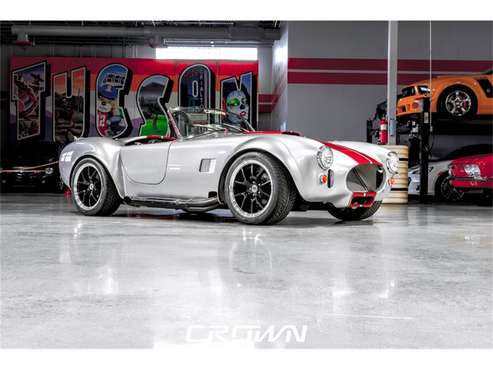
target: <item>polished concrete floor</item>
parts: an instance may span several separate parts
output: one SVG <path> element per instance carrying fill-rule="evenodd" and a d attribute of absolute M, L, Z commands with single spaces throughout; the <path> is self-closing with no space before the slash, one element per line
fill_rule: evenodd
<path fill-rule="evenodd" d="M 198 216 L 167 210 L 122 207 L 114 217 L 85 217 L 78 214 L 62 195 L 0 194 L 1 230 L 1 346 L 5 348 L 153 348 L 170 344 L 197 345 L 241 345 L 262 347 L 359 348 L 422 348 L 493 347 L 492 210 L 473 206 L 385 206 L 371 220 L 348 223 L 339 222 L 324 212 L 293 213 L 280 225 L 264 227 L 248 226 L 236 222 L 226 210 Z M 279 334 L 266 341 L 257 337 L 270 329 Z"/>

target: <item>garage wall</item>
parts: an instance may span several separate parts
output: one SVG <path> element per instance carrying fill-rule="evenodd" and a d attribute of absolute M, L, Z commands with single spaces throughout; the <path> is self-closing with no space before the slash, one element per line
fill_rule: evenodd
<path fill-rule="evenodd" d="M 265 129 L 272 129 L 276 130 L 281 129 L 286 129 L 288 117 L 288 84 L 287 80 L 288 62 L 288 27 L 286 22 L 281 25 L 281 36 L 280 40 L 274 42 L 272 50 L 272 92 L 271 101 L 272 107 L 271 124 Z"/>
<path fill-rule="evenodd" d="M 341 139 L 360 140 L 365 138 L 365 121 L 375 108 L 376 103 L 385 99 L 386 89 L 384 85 L 375 85 L 346 83 L 345 78 L 355 71 L 346 69 L 346 59 L 386 59 L 387 39 L 387 22 L 289 22 L 288 61 L 288 129 L 298 131 L 308 136 L 324 139 Z M 357 70 L 367 68 L 362 64 Z M 333 74 L 327 76 L 328 71 Z"/>
<path fill-rule="evenodd" d="M 0 127 L 1 151 L 0 155 L 5 158 L 7 151 L 5 143 L 6 133 L 9 117 L 9 80 L 10 56 L 61 56 L 78 58 L 79 57 L 99 57 L 132 58 L 155 58 L 155 49 L 145 45 L 122 46 L 124 45 L 102 46 L 55 45 L 39 45 L 24 48 L 16 45 L 1 45 L 0 56 L 0 89 L 2 100 L 0 106 Z M 271 123 L 271 95 L 272 89 L 271 85 L 272 81 L 271 73 L 272 69 L 272 47 L 263 47 L 258 49 L 259 63 L 259 102 L 260 100 L 258 123 L 260 129 L 269 128 Z"/>
<path fill-rule="evenodd" d="M 300 131 L 309 136 L 323 138 L 355 140 L 365 140 L 366 134 L 365 122 L 374 112 L 376 104 L 386 99 L 387 22 L 287 22 L 288 54 L 287 129 Z M 448 73 L 476 72 L 476 66 L 485 64 L 469 63 L 473 61 L 492 61 L 492 44 L 493 22 L 432 22 L 432 55 L 434 72 L 441 73 L 443 68 Z M 408 83 L 428 76 L 429 44 L 429 22 L 399 22 L 399 88 Z M 273 126 L 278 127 L 285 121 L 273 115 Z M 487 140 L 491 138 L 480 137 L 476 140 Z M 282 111 L 282 107 L 274 107 Z"/>
<path fill-rule="evenodd" d="M 264 129 L 270 127 L 271 123 L 271 111 L 272 73 L 272 47 L 262 47 L 258 49 L 258 57 L 259 63 L 258 80 L 259 84 L 258 89 L 258 129 Z"/>
<path fill-rule="evenodd" d="M 121 57 L 132 58 L 136 57 L 151 58 L 155 58 L 155 50 L 148 46 L 141 45 L 127 46 L 116 45 L 110 46 L 88 46 L 66 45 L 39 45 L 24 48 L 16 45 L 1 45 L 0 58 L 0 91 L 2 98 L 0 106 L 1 151 L 0 155 L 5 158 L 7 154 L 7 149 L 5 144 L 6 132 L 9 119 L 9 82 L 10 56 L 53 56 L 82 57 Z"/>

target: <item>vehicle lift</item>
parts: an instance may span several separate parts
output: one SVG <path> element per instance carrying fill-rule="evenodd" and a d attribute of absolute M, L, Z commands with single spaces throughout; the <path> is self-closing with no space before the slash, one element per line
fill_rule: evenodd
<path fill-rule="evenodd" d="M 420 192 L 419 197 L 420 203 L 428 203 L 428 187 L 429 167 L 430 145 L 431 122 L 430 101 L 430 97 L 422 98 L 422 107 L 421 112 L 418 117 L 417 127 L 418 129 L 418 135 L 420 154 Z"/>
<path fill-rule="evenodd" d="M 429 159 L 430 155 L 430 137 L 432 130 L 432 126 L 430 108 L 430 97 L 422 99 L 420 113 L 407 123 L 411 127 L 411 131 L 409 135 L 410 157 L 416 145 L 419 147 L 420 179 L 420 193 L 419 197 L 420 203 L 428 203 L 429 200 L 428 193 Z M 388 127 L 387 121 L 387 117 L 376 114 L 374 119 L 367 120 L 366 138 L 368 143 L 373 143 L 373 137 L 378 138 L 378 144 L 386 144 L 386 139 L 387 135 L 386 131 Z M 399 144 L 400 131 L 396 129 L 396 144 Z M 373 128 L 375 121 L 378 121 L 379 128 Z"/>

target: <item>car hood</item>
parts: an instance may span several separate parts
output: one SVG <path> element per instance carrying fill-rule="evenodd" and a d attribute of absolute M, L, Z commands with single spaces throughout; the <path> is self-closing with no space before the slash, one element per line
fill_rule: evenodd
<path fill-rule="evenodd" d="M 433 86 L 433 82 L 439 81 L 441 82 L 449 80 L 454 82 L 458 80 L 456 79 L 461 79 L 471 77 L 476 77 L 481 75 L 479 74 L 473 74 L 469 75 L 446 75 L 436 76 L 431 79 L 431 83 Z M 430 80 L 429 79 L 425 79 L 413 83 L 406 86 L 412 86 L 421 85 L 428 86 L 430 82 Z"/>
<path fill-rule="evenodd" d="M 342 153 L 353 160 L 359 164 L 367 164 L 382 165 L 381 161 L 373 157 L 354 148 L 354 146 L 363 146 L 368 143 L 350 142 L 326 141 L 314 139 L 332 149 Z M 289 131 L 255 131 L 253 132 L 248 132 L 242 133 L 248 135 L 285 135 L 298 136 L 303 137 L 299 132 Z"/>
<path fill-rule="evenodd" d="M 452 162 L 453 165 L 462 164 L 468 164 L 489 165 L 493 165 L 493 154 L 485 154 L 481 155 L 477 155 L 464 157 L 457 159 L 453 161 Z"/>

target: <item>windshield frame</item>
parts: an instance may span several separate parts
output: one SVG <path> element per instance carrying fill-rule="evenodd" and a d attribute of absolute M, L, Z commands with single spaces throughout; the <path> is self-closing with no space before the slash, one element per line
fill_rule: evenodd
<path fill-rule="evenodd" d="M 238 130 L 238 133 L 243 132 L 255 132 L 255 130 L 247 119 L 233 113 L 217 109 L 213 109 L 198 107 L 183 107 L 179 106 L 170 108 L 171 107 L 166 106 L 166 111 L 174 133 L 177 139 L 190 139 L 218 132 L 232 130 Z M 246 126 L 246 129 L 241 127 L 236 127 L 231 124 L 226 123 L 206 125 L 203 126 L 217 126 L 217 129 L 213 128 L 197 135 L 190 135 L 186 136 L 180 132 L 179 127 L 173 115 L 176 112 L 180 112 L 188 116 L 193 113 L 202 114 L 213 114 L 223 116 L 235 116 L 240 122 Z"/>

